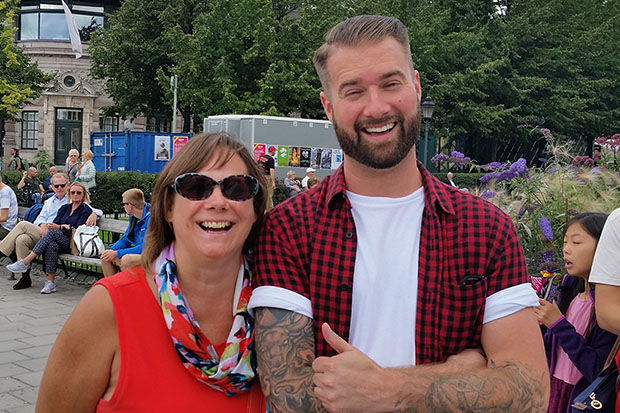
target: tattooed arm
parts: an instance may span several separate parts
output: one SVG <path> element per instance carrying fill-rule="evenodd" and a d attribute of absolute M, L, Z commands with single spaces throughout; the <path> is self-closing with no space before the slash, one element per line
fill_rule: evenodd
<path fill-rule="evenodd" d="M 323 325 L 323 333 L 327 341 L 339 354 L 333 357 L 320 357 L 313 363 L 315 388 L 315 394 L 329 412 L 358 412 L 381 411 L 412 412 L 546 412 L 549 388 L 547 365 L 540 332 L 531 307 L 508 316 L 485 324 L 482 335 L 482 346 L 488 358 L 488 362 L 473 350 L 468 350 L 449 359 L 447 363 L 399 368 L 382 368 L 332 332 L 327 325 Z"/>
<path fill-rule="evenodd" d="M 291 311 L 266 307 L 260 307 L 255 309 L 255 336 L 259 378 L 271 412 L 324 412 L 320 401 L 315 398 L 314 392 L 312 363 L 315 357 L 315 341 L 311 318 Z"/>

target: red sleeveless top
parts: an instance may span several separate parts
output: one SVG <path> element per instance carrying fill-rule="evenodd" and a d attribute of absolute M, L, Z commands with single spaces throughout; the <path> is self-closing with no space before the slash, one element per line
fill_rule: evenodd
<path fill-rule="evenodd" d="M 96 412 L 265 412 L 265 404 L 257 379 L 249 392 L 231 397 L 198 381 L 187 372 L 174 349 L 162 312 L 146 280 L 143 270 L 139 266 L 110 277 L 99 280 L 96 285 L 103 285 L 110 294 L 114 308 L 118 334 L 120 354 L 120 368 L 117 386 L 110 400 L 99 400 Z M 219 354 L 224 350 L 225 342 L 215 346 Z"/>

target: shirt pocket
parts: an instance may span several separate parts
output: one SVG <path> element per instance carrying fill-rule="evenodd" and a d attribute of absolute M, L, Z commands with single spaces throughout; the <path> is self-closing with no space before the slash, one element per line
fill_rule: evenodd
<path fill-rule="evenodd" d="M 466 276 L 458 283 L 444 283 L 439 294 L 440 298 L 437 309 L 439 329 L 439 345 L 443 350 L 443 359 L 464 349 L 479 346 L 480 342 L 484 312 L 487 294 L 487 278 L 483 276 Z"/>

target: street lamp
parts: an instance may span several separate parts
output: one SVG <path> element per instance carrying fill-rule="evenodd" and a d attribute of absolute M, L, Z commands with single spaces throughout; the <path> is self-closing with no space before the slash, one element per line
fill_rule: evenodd
<path fill-rule="evenodd" d="M 424 100 L 421 105 L 422 109 L 422 114 L 425 125 L 425 132 L 424 153 L 423 162 L 424 166 L 427 166 L 428 142 L 428 138 L 429 124 L 432 120 L 432 116 L 435 105 L 432 100 L 430 96 L 427 96 Z"/>

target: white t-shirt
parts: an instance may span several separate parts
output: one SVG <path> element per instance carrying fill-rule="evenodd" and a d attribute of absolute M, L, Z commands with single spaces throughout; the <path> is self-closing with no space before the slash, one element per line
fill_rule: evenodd
<path fill-rule="evenodd" d="M 301 183 L 303 188 L 308 188 L 308 182 L 309 178 L 310 177 L 306 176 L 302 179 Z"/>
<path fill-rule="evenodd" d="M 415 335 L 418 282 L 419 248 L 424 202 L 423 187 L 409 195 L 401 198 L 368 197 L 346 192 L 350 201 L 358 239 L 354 273 L 352 306 L 349 342 L 383 367 L 415 365 Z M 516 312 L 526 307 L 538 305 L 538 299 L 529 282 L 502 290 L 487 297 L 483 322 L 487 323 Z M 280 287 L 262 286 L 254 289 L 248 308 L 271 307 L 292 311 L 313 318 L 312 302 L 302 295 Z"/>
<path fill-rule="evenodd" d="M 589 281 L 595 283 L 606 284 L 616 286 L 620 286 L 620 207 L 611 213 L 607 219 L 597 246 L 592 265 Z"/>
<path fill-rule="evenodd" d="M 0 209 L 8 209 L 8 214 L 7 221 L 1 223 L 2 227 L 9 231 L 10 231 L 15 227 L 18 217 L 18 205 L 15 193 L 8 185 L 4 185 L 4 186 L 0 191 Z"/>

